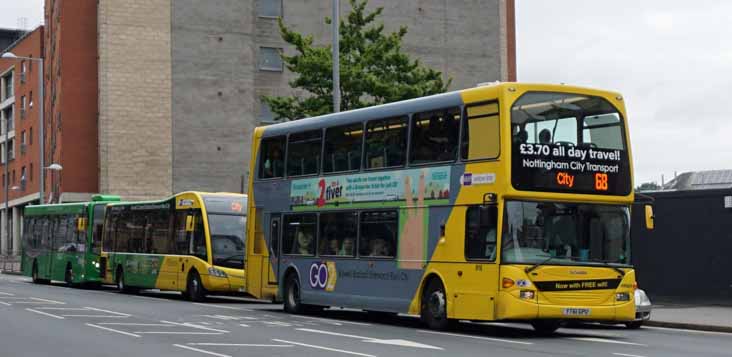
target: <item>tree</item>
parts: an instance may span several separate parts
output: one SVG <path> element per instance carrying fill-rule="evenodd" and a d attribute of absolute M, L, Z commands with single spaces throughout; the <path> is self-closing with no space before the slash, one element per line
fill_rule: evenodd
<path fill-rule="evenodd" d="M 441 73 L 424 66 L 417 60 L 411 60 L 407 54 L 401 52 L 401 42 L 407 31 L 407 27 L 401 27 L 396 33 L 384 34 L 384 24 L 374 24 L 375 19 L 384 11 L 381 7 L 372 12 L 366 12 L 367 0 L 349 0 L 352 8 L 345 21 L 340 22 L 340 71 L 341 105 L 342 111 L 446 92 L 451 80 L 443 81 Z M 291 87 L 307 92 L 307 96 L 264 96 L 263 99 L 275 115 L 275 120 L 294 120 L 333 112 L 332 93 L 332 45 L 315 46 L 312 36 L 305 36 L 288 28 L 280 17 L 279 26 L 283 40 L 294 47 L 296 54 L 289 56 L 284 54 L 280 54 L 288 70 L 298 75 L 289 83 Z M 331 24 L 331 18 L 325 17 L 325 24 Z"/>
<path fill-rule="evenodd" d="M 640 186 L 636 187 L 635 191 L 649 191 L 660 190 L 661 188 L 662 187 L 655 182 L 645 182 L 647 183 L 642 183 Z"/>

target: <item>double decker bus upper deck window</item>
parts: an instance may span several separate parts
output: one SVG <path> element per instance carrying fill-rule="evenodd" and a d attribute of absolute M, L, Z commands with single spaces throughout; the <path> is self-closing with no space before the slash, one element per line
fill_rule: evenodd
<path fill-rule="evenodd" d="M 543 92 L 528 92 L 519 98 L 513 106 L 511 113 L 512 145 L 512 185 L 518 190 L 617 195 L 628 195 L 631 189 L 629 163 L 625 139 L 625 129 L 623 119 L 619 111 L 605 99 L 582 94 Z"/>

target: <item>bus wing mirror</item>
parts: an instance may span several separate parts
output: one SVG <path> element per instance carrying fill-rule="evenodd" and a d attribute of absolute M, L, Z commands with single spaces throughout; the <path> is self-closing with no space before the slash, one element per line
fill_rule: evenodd
<path fill-rule="evenodd" d="M 646 229 L 651 230 L 655 229 L 654 228 L 654 221 L 655 217 L 653 211 L 653 206 L 651 205 L 645 205 L 645 217 Z"/>
<path fill-rule="evenodd" d="M 87 219 L 84 217 L 78 217 L 77 220 L 76 224 L 77 226 L 77 231 L 82 232 L 86 230 L 87 223 Z"/>
<path fill-rule="evenodd" d="M 187 215 L 186 218 L 186 232 L 193 232 L 194 230 L 194 217 L 191 215 Z"/>

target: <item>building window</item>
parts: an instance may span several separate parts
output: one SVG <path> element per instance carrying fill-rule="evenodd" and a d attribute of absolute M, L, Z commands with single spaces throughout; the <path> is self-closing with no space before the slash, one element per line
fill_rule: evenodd
<path fill-rule="evenodd" d="M 10 139 L 8 143 L 8 154 L 9 160 L 11 160 L 15 159 L 14 144 L 14 139 Z"/>
<path fill-rule="evenodd" d="M 283 72 L 283 62 L 281 56 L 282 48 L 260 47 L 259 56 L 259 69 L 266 71 L 272 71 Z"/>
<path fill-rule="evenodd" d="M 22 166 L 21 171 L 20 182 L 21 180 L 21 187 L 23 187 L 27 179 L 26 174 L 26 166 Z"/>
<path fill-rule="evenodd" d="M 29 179 L 31 183 L 33 180 L 34 168 L 33 163 L 30 163 Z"/>
<path fill-rule="evenodd" d="M 16 173 L 14 169 L 12 172 L 12 184 L 14 185 L 16 182 Z"/>
<path fill-rule="evenodd" d="M 2 99 L 5 100 L 11 97 L 13 97 L 13 79 L 12 72 L 11 72 L 2 78 L 2 82 L 3 94 Z"/>
<path fill-rule="evenodd" d="M 21 96 L 21 110 L 22 112 L 26 110 L 26 96 Z"/>
<path fill-rule="evenodd" d="M 14 128 L 13 107 L 11 106 L 5 110 L 5 117 L 7 126 L 7 130 L 10 131 L 14 130 Z"/>
<path fill-rule="evenodd" d="M 26 72 L 26 61 L 24 60 L 22 61 L 21 62 L 21 73 L 25 74 Z"/>
<path fill-rule="evenodd" d="M 33 129 L 32 126 L 29 130 L 29 135 L 28 144 L 31 145 L 33 144 Z"/>
<path fill-rule="evenodd" d="M 271 109 L 267 103 L 262 100 L 260 100 L 259 113 L 259 124 L 262 125 L 267 125 L 275 123 L 274 119 L 274 115 Z"/>
<path fill-rule="evenodd" d="M 259 17 L 281 17 L 283 10 L 283 4 L 282 0 L 257 0 L 257 13 Z"/>
<path fill-rule="evenodd" d="M 31 91 L 29 91 L 29 108 L 32 108 L 33 106 L 33 92 Z"/>

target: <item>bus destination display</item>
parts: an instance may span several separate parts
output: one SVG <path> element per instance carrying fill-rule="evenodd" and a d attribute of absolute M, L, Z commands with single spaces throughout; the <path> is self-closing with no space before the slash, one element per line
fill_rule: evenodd
<path fill-rule="evenodd" d="M 514 146 L 513 155 L 512 180 L 514 188 L 519 190 L 618 195 L 627 195 L 630 190 L 630 182 L 627 155 L 624 150 L 610 149 L 602 149 L 590 147 L 580 147 L 569 145 L 520 143 Z"/>

